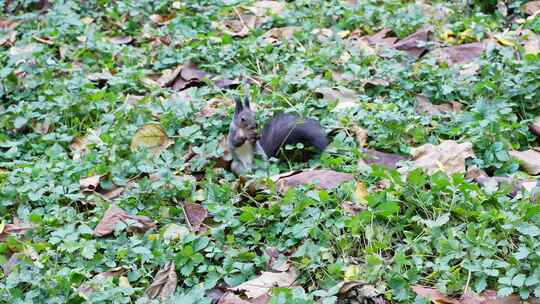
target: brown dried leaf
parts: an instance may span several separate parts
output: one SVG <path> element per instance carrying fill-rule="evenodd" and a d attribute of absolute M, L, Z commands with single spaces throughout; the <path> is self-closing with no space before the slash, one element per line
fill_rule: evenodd
<path fill-rule="evenodd" d="M 229 292 L 227 292 L 220 298 L 217 304 L 253 304 L 250 302 L 246 301 L 242 299 L 238 296 L 233 293 Z"/>
<path fill-rule="evenodd" d="M 252 304 L 268 304 L 271 298 L 268 294 L 265 294 L 253 299 L 250 299 L 248 302 Z"/>
<path fill-rule="evenodd" d="M 350 216 L 354 216 L 365 210 L 367 210 L 367 207 L 354 202 L 348 201 L 343 201 L 340 205 L 341 207 L 345 212 L 347 214 Z"/>
<path fill-rule="evenodd" d="M 180 65 L 175 68 L 176 69 L 170 70 L 165 70 L 162 75 L 156 82 L 160 85 L 158 86 L 164 87 L 171 86 L 179 75 L 184 65 Z"/>
<path fill-rule="evenodd" d="M 13 254 L 12 254 L 8 261 L 3 264 L 1 266 L 4 272 L 4 276 L 7 277 L 8 277 L 11 272 L 16 265 L 19 264 L 19 258 L 23 256 L 25 254 L 18 252 Z M 0 241 L 2 239 L 1 235 L 0 237 Z"/>
<path fill-rule="evenodd" d="M 357 94 L 355 91 L 344 87 L 338 87 L 334 88 L 326 87 L 315 89 L 315 93 L 321 98 L 326 101 L 337 102 L 336 109 L 337 110 L 350 108 L 359 105 Z"/>
<path fill-rule="evenodd" d="M 458 64 L 463 64 L 468 63 L 472 61 L 481 56 L 485 49 L 486 44 L 482 42 L 476 42 L 474 43 L 464 44 L 460 45 L 441 48 L 432 51 L 431 53 L 439 59 L 447 62 L 451 65 Z"/>
<path fill-rule="evenodd" d="M 366 199 L 369 194 L 368 190 L 364 183 L 362 181 L 358 181 L 356 184 L 355 190 L 353 194 L 353 199 L 355 203 L 365 206 L 367 203 Z"/>
<path fill-rule="evenodd" d="M 317 36 L 318 39 L 322 41 L 332 37 L 334 33 L 331 29 L 327 28 L 316 28 L 312 30 L 311 34 Z"/>
<path fill-rule="evenodd" d="M 159 270 L 155 277 L 152 283 L 145 293 L 150 299 L 154 299 L 159 297 L 162 301 L 170 297 L 170 295 L 174 293 L 177 285 L 177 275 L 175 271 L 175 267 L 174 262 L 170 261 L 165 264 L 163 268 Z"/>
<path fill-rule="evenodd" d="M 16 40 L 17 32 L 15 31 L 10 31 L 5 34 L 1 36 L 0 37 L 0 46 L 12 46 L 15 44 Z"/>
<path fill-rule="evenodd" d="M 530 131 L 539 137 L 540 137 L 540 116 L 538 117 L 536 117 L 534 121 L 529 126 Z"/>
<path fill-rule="evenodd" d="M 370 149 L 361 149 L 364 154 L 363 159 L 368 164 L 377 164 L 384 165 L 391 168 L 398 168 L 398 162 L 406 160 L 406 158 L 400 155 L 383 152 L 378 151 Z"/>
<path fill-rule="evenodd" d="M 247 9 L 257 16 L 260 17 L 270 14 L 280 15 L 284 12 L 286 3 L 285 2 L 275 1 L 266 1 L 262 0 L 264 1 L 258 1 L 256 2 L 251 6 Z"/>
<path fill-rule="evenodd" d="M 0 18 L 0 29 L 5 30 L 13 30 L 19 25 L 23 22 L 19 21 L 17 21 L 13 20 Z"/>
<path fill-rule="evenodd" d="M 83 178 L 79 180 L 80 188 L 83 194 L 86 194 L 94 192 L 98 187 L 100 182 L 101 176 L 102 175 L 94 175 L 89 177 Z"/>
<path fill-rule="evenodd" d="M 80 285 L 77 291 L 82 297 L 86 299 L 96 290 L 98 285 L 102 284 L 102 281 L 108 278 L 116 277 L 121 275 L 125 273 L 126 269 L 122 267 L 116 267 L 104 272 L 99 273 L 92 278 L 88 281 Z"/>
<path fill-rule="evenodd" d="M 45 135 L 46 134 L 49 132 L 50 125 L 49 121 L 46 120 L 42 121 L 34 121 L 32 125 L 33 131 L 39 134 Z"/>
<path fill-rule="evenodd" d="M 203 223 L 206 218 L 208 214 L 207 210 L 199 204 L 189 203 L 185 204 L 184 208 L 190 224 L 190 228 L 194 231 L 199 231 L 200 228 L 202 223 Z"/>
<path fill-rule="evenodd" d="M 540 11 L 540 1 L 531 1 L 523 5 L 523 11 L 528 14 L 530 15 L 534 15 Z"/>
<path fill-rule="evenodd" d="M 367 145 L 368 137 L 368 131 L 358 126 L 355 126 L 354 125 L 353 130 L 355 134 L 356 140 L 360 148 L 361 147 L 365 147 Z"/>
<path fill-rule="evenodd" d="M 412 157 L 413 163 L 413 167 L 425 169 L 428 174 L 432 174 L 439 170 L 444 172 L 449 175 L 462 172 L 466 173 L 465 162 L 466 158 L 474 157 L 474 153 L 470 142 L 460 143 L 450 140 L 445 140 L 438 145 L 426 144 L 414 149 Z"/>
<path fill-rule="evenodd" d="M 9 224 L 1 225 L 0 223 L 0 241 L 4 240 L 8 235 L 17 234 L 23 234 L 32 229 L 33 228 L 31 225 L 22 223 L 15 223 L 15 219 L 13 224 Z"/>
<path fill-rule="evenodd" d="M 115 37 L 112 37 L 108 39 L 110 43 L 118 45 L 128 44 L 132 42 L 133 40 L 133 38 L 129 36 L 119 36 Z"/>
<path fill-rule="evenodd" d="M 293 175 L 286 177 L 281 178 L 277 181 L 278 191 L 283 193 L 287 191 L 289 188 L 294 187 L 301 185 L 308 184 L 312 184 L 316 187 L 320 189 L 329 189 L 334 188 L 345 182 L 349 181 L 354 179 L 353 175 L 346 173 L 337 172 L 332 170 L 313 170 L 309 171 L 305 171 L 298 174 Z"/>
<path fill-rule="evenodd" d="M 256 27 L 257 23 L 257 17 L 253 15 L 243 15 L 239 14 L 237 19 L 228 20 L 218 24 L 217 23 L 217 27 L 227 34 L 233 37 L 244 37 L 248 35 L 250 31 Z"/>
<path fill-rule="evenodd" d="M 257 298 L 261 296 L 266 295 L 272 288 L 279 287 L 290 287 L 295 281 L 297 277 L 297 274 L 293 267 L 286 272 L 262 272 L 260 276 L 256 278 L 229 289 L 235 291 L 244 291 L 248 298 Z"/>
<path fill-rule="evenodd" d="M 105 213 L 102 219 L 98 224 L 95 229 L 95 235 L 101 237 L 109 234 L 113 232 L 116 226 L 119 222 L 123 222 L 127 224 L 126 220 L 131 220 L 137 223 L 128 227 L 128 231 L 130 231 L 142 233 L 156 226 L 155 222 L 151 219 L 145 216 L 137 216 L 128 214 L 127 212 L 119 208 L 112 204 L 111 206 Z"/>
<path fill-rule="evenodd" d="M 507 297 L 501 297 L 503 298 L 497 296 L 497 292 L 493 290 L 485 290 L 481 295 L 482 300 L 481 304 L 518 304 L 522 303 L 519 296 L 515 295 L 505 296 Z M 529 301 L 533 300 L 534 299 L 529 299 Z M 530 302 L 531 304 L 534 302 Z"/>
<path fill-rule="evenodd" d="M 70 145 L 70 149 L 72 153 L 73 160 L 78 160 L 89 151 L 88 146 L 92 144 L 98 145 L 103 143 L 100 137 L 100 131 L 91 130 L 83 137 L 75 137 Z"/>
<path fill-rule="evenodd" d="M 83 17 L 82 19 L 81 17 L 81 21 L 84 25 L 88 25 L 92 23 L 93 23 L 94 19 L 90 17 Z"/>
<path fill-rule="evenodd" d="M 99 191 L 101 195 L 105 198 L 109 200 L 116 198 L 122 194 L 124 190 L 124 187 L 114 186 L 113 189 L 106 191 Z"/>
<path fill-rule="evenodd" d="M 214 79 L 214 82 L 215 86 L 221 89 L 225 89 L 227 88 L 234 89 L 238 87 L 241 83 L 242 82 L 238 79 Z"/>
<path fill-rule="evenodd" d="M 456 300 L 448 297 L 437 290 L 432 288 L 427 287 L 418 285 L 414 285 L 410 287 L 413 289 L 412 290 L 418 295 L 425 298 L 429 299 L 435 303 L 438 304 L 459 304 L 459 301 Z"/>
<path fill-rule="evenodd" d="M 54 45 L 54 41 L 53 41 L 48 37 L 33 37 L 33 39 L 41 43 L 49 45 Z"/>
<path fill-rule="evenodd" d="M 194 63 L 188 62 L 183 67 L 180 72 L 180 75 L 182 79 L 189 82 L 198 81 L 202 81 L 205 77 L 209 77 L 211 75 L 210 74 L 197 68 Z"/>
<path fill-rule="evenodd" d="M 430 116 L 447 113 L 454 112 L 459 112 L 461 109 L 461 104 L 457 102 L 453 102 L 437 105 L 433 104 L 429 102 L 428 98 L 422 95 L 418 95 L 416 98 L 417 104 L 416 106 L 418 111 L 424 112 Z"/>
<path fill-rule="evenodd" d="M 393 34 L 392 30 L 388 28 L 385 28 L 375 34 L 368 37 L 367 36 L 367 40 L 370 44 L 385 48 L 389 48 L 393 47 L 398 38 L 394 37 L 388 37 L 388 35 Z"/>
<path fill-rule="evenodd" d="M 540 152 L 535 149 L 524 151 L 510 151 L 509 154 L 514 157 L 518 159 L 522 167 L 527 173 L 532 175 L 536 175 L 540 174 Z"/>
<path fill-rule="evenodd" d="M 155 154 L 159 154 L 163 150 L 170 146 L 173 142 L 167 135 L 165 131 L 161 125 L 157 124 L 147 124 L 140 127 L 136 132 L 132 139 L 130 147 L 131 151 L 135 151 L 141 147 L 145 147 L 151 151 Z"/>
<path fill-rule="evenodd" d="M 518 30 L 517 33 L 522 39 L 522 43 L 524 50 L 525 54 L 536 54 L 540 53 L 540 35 L 534 33 L 533 31 L 529 30 Z"/>
<path fill-rule="evenodd" d="M 417 59 L 421 57 L 422 54 L 427 51 L 425 44 L 428 40 L 429 34 L 432 32 L 433 28 L 431 25 L 426 25 L 407 37 L 400 41 L 394 44 L 394 49 L 401 50 L 406 52 Z"/>
<path fill-rule="evenodd" d="M 173 15 L 164 16 L 157 14 L 153 14 L 149 16 L 149 17 L 151 21 L 159 25 L 165 25 L 169 23 L 173 20 L 175 16 Z"/>
<path fill-rule="evenodd" d="M 268 31 L 264 34 L 263 33 L 262 39 L 267 43 L 275 45 L 279 44 L 282 40 L 288 40 L 292 38 L 294 33 L 300 29 L 299 27 L 293 26 L 288 26 L 290 27 L 274 28 L 273 28 Z"/>

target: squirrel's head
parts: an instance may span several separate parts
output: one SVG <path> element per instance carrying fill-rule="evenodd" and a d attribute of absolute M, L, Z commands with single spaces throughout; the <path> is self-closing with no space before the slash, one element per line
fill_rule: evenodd
<path fill-rule="evenodd" d="M 248 97 L 245 97 L 243 103 L 239 97 L 235 98 L 236 107 L 235 105 L 234 122 L 237 127 L 248 130 L 255 129 L 256 125 L 255 112 L 251 109 Z"/>

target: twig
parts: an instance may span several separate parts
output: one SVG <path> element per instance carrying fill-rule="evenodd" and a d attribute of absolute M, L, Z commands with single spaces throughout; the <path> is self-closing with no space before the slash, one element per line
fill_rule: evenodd
<path fill-rule="evenodd" d="M 247 25 L 244 21 L 241 15 L 238 11 L 236 7 L 233 8 L 233 9 L 235 13 L 238 17 L 240 21 L 245 28 L 250 29 L 249 25 L 248 27 Z"/>
<path fill-rule="evenodd" d="M 193 226 L 190 221 L 188 216 L 187 215 L 187 211 L 186 213 L 184 205 L 183 203 L 179 203 L 176 199 L 176 198 L 173 197 L 173 200 L 178 206 L 179 204 L 182 210 L 187 224 L 191 232 L 192 230 L 193 232 Z"/>
<path fill-rule="evenodd" d="M 467 292 L 469 285 L 471 277 L 471 272 L 469 269 L 468 274 L 468 275 L 466 283 L 463 294 L 466 295 L 467 293 Z"/>

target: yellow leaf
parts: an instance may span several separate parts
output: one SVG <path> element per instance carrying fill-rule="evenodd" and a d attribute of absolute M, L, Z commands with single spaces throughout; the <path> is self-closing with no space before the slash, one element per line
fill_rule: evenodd
<path fill-rule="evenodd" d="M 446 42 L 453 42 L 455 39 L 455 34 L 450 30 L 446 30 L 441 34 L 440 39 Z"/>
<path fill-rule="evenodd" d="M 151 234 L 149 235 L 148 236 L 148 240 L 153 241 L 157 240 L 159 236 L 158 234 Z"/>
<path fill-rule="evenodd" d="M 0 224 L 0 234 L 3 233 L 3 232 L 5 228 L 5 223 L 3 220 Z"/>
<path fill-rule="evenodd" d="M 132 287 L 129 282 L 128 278 L 124 276 L 120 276 L 119 279 L 119 286 L 125 288 L 132 288 Z"/>
<path fill-rule="evenodd" d="M 367 203 L 366 198 L 369 195 L 367 187 L 365 186 L 363 182 L 359 181 L 360 182 L 357 182 L 354 194 L 353 193 L 354 200 L 356 203 L 364 205 Z"/>
<path fill-rule="evenodd" d="M 344 276 L 344 280 L 347 281 L 354 281 L 358 279 L 360 274 L 360 267 L 357 265 L 349 265 L 346 270 Z"/>
<path fill-rule="evenodd" d="M 150 150 L 155 154 L 158 154 L 172 144 L 172 141 L 168 137 L 164 129 L 160 125 L 156 124 L 147 124 L 139 128 L 135 134 L 131 142 L 130 149 L 133 151 L 135 151 L 141 147 L 145 147 Z"/>

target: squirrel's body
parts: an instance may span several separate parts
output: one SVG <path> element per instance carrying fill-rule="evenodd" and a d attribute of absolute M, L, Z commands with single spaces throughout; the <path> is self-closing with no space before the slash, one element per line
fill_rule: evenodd
<path fill-rule="evenodd" d="M 230 125 L 228 137 L 228 144 L 232 157 L 231 170 L 238 175 L 240 175 L 251 172 L 253 167 L 253 160 L 256 152 L 262 154 L 265 159 L 277 156 L 280 150 L 284 145 L 301 143 L 307 146 L 313 146 L 320 150 L 324 150 L 328 144 L 328 140 L 320 124 L 315 119 L 305 119 L 293 114 L 285 113 L 276 115 L 266 124 L 258 141 L 257 140 L 255 114 L 250 108 L 248 99 L 246 98 L 243 104 L 240 100 L 236 100 L 236 107 L 233 119 Z"/>

